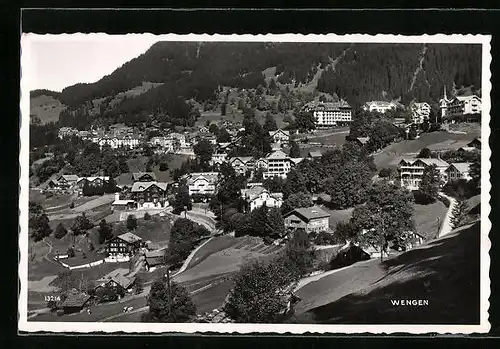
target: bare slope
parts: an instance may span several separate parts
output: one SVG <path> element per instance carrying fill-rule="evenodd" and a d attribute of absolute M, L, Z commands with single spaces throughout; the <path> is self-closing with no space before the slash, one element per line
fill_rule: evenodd
<path fill-rule="evenodd" d="M 298 305 L 294 322 L 352 324 L 474 324 L 479 324 L 480 278 L 480 221 L 460 228 L 443 238 L 435 240 L 427 244 L 391 259 L 381 264 L 376 260 L 360 263 L 310 284 L 299 290 L 298 294 L 303 300 Z M 424 300 L 429 302 L 427 306 L 396 306 L 391 303 L 396 300 Z M 308 307 L 308 303 L 325 305 Z"/>

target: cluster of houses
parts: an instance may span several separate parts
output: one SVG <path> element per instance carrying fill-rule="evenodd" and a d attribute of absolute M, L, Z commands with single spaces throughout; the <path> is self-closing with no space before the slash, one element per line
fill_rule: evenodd
<path fill-rule="evenodd" d="M 107 131 L 101 128 L 95 129 L 88 131 L 84 130 L 82 131 L 69 127 L 61 127 L 58 132 L 58 137 L 62 139 L 62 138 L 70 136 L 76 136 L 84 140 L 87 140 L 99 145 L 101 147 L 108 145 L 113 149 L 124 148 L 132 149 L 138 147 L 142 142 L 144 137 L 134 128 L 123 126 L 111 125 Z"/>
<path fill-rule="evenodd" d="M 400 178 L 401 186 L 411 190 L 418 190 L 426 167 L 435 165 L 440 174 L 441 180 L 443 184 L 449 181 L 463 179 L 467 181 L 471 179 L 470 172 L 470 163 L 465 162 L 453 163 L 449 163 L 439 158 L 404 158 L 399 162 L 398 167 Z M 480 151 L 481 147 L 481 138 L 476 138 L 465 147 L 458 148 L 459 151 Z"/>
<path fill-rule="evenodd" d="M 85 185 L 89 185 L 94 187 L 98 187 L 103 186 L 106 182 L 110 180 L 110 176 L 100 176 L 80 177 L 76 175 L 67 174 L 63 174 L 56 177 L 52 178 L 44 185 L 43 189 L 50 191 L 72 191 L 81 194 Z"/>

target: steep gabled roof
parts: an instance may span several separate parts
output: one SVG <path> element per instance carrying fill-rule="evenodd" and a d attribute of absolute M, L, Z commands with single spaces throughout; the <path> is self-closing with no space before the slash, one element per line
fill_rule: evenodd
<path fill-rule="evenodd" d="M 193 183 L 199 179 L 205 179 L 210 183 L 214 183 L 217 181 L 219 174 L 218 172 L 200 172 L 196 173 L 191 173 L 188 178 L 188 184 Z"/>
<path fill-rule="evenodd" d="M 130 232 L 127 232 L 127 233 L 117 236 L 117 238 L 118 238 L 129 243 L 133 243 L 137 242 L 142 241 L 142 238 Z"/>
<path fill-rule="evenodd" d="M 156 174 L 153 172 L 137 172 L 132 174 L 132 177 L 134 181 L 140 180 L 143 176 L 148 175 L 154 180 L 152 181 L 156 181 Z"/>
<path fill-rule="evenodd" d="M 164 191 L 167 189 L 167 183 L 163 182 L 149 181 L 151 182 L 134 182 L 132 186 L 131 192 L 142 192 L 146 190 L 150 187 L 154 185 Z"/>
<path fill-rule="evenodd" d="M 277 150 L 269 154 L 266 158 L 269 159 L 289 159 L 289 157 L 287 154 L 280 150 Z"/>
<path fill-rule="evenodd" d="M 71 290 L 68 294 L 66 298 L 62 304 L 62 307 L 83 307 L 91 298 L 91 296 L 85 293 L 82 293 L 76 290 Z"/>
<path fill-rule="evenodd" d="M 468 173 L 470 169 L 470 163 L 466 163 L 462 162 L 463 163 L 453 163 L 449 166 L 448 170 L 449 169 L 452 167 L 453 167 L 459 171 L 461 173 Z"/>
<path fill-rule="evenodd" d="M 330 217 L 330 213 L 326 212 L 319 207 L 315 206 L 311 207 L 309 207 L 297 208 L 291 211 L 284 215 L 284 219 L 292 214 L 294 214 L 300 217 L 304 220 L 308 222 L 314 219 L 329 217 Z"/>

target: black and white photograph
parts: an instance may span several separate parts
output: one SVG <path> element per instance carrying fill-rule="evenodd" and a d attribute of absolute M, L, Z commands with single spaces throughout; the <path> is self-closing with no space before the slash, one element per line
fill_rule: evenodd
<path fill-rule="evenodd" d="M 482 35 L 235 35 L 71 34 L 43 35 L 24 33 L 21 40 L 20 223 L 19 247 L 20 259 L 19 328 L 24 331 L 72 332 L 189 333 L 202 332 L 339 333 L 484 333 L 488 331 L 490 198 L 490 36 Z"/>

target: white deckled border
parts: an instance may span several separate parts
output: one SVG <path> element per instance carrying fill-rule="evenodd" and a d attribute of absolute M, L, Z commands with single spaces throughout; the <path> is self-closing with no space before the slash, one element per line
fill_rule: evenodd
<path fill-rule="evenodd" d="M 361 34 L 339 35 L 332 34 L 318 35 L 286 34 L 245 35 L 191 34 L 184 35 L 170 34 L 163 35 L 143 34 L 118 35 L 122 37 L 146 36 L 159 41 L 192 41 L 196 42 L 209 41 L 232 42 L 301 42 L 396 43 L 421 43 L 482 44 L 482 127 L 481 136 L 483 140 L 481 152 L 481 218 L 480 325 L 342 325 L 276 324 L 210 324 L 198 323 L 180 324 L 142 323 L 40 322 L 27 320 L 28 232 L 28 210 L 29 184 L 28 172 L 29 144 L 29 113 L 30 69 L 30 42 L 65 41 L 76 38 L 80 41 L 105 41 L 118 36 L 102 33 L 82 34 L 45 35 L 23 34 L 21 38 L 21 99 L 20 103 L 21 115 L 20 137 L 21 141 L 20 154 L 20 195 L 19 199 L 20 219 L 19 249 L 20 253 L 19 270 L 20 292 L 18 306 L 18 330 L 28 332 L 71 332 L 82 333 L 97 332 L 110 333 L 114 332 L 129 333 L 192 333 L 201 332 L 224 333 L 238 333 L 243 334 L 261 332 L 283 334 L 374 333 L 378 334 L 401 333 L 421 334 L 425 333 L 456 334 L 487 333 L 491 328 L 488 320 L 489 298 L 491 293 L 489 276 L 490 260 L 489 252 L 491 245 L 488 235 L 492 227 L 488 216 L 491 210 L 490 203 L 490 160 L 491 152 L 488 141 L 490 135 L 491 83 L 490 63 L 492 59 L 490 49 L 491 35 L 448 35 L 442 34 L 414 36 L 390 35 L 369 35 Z"/>

